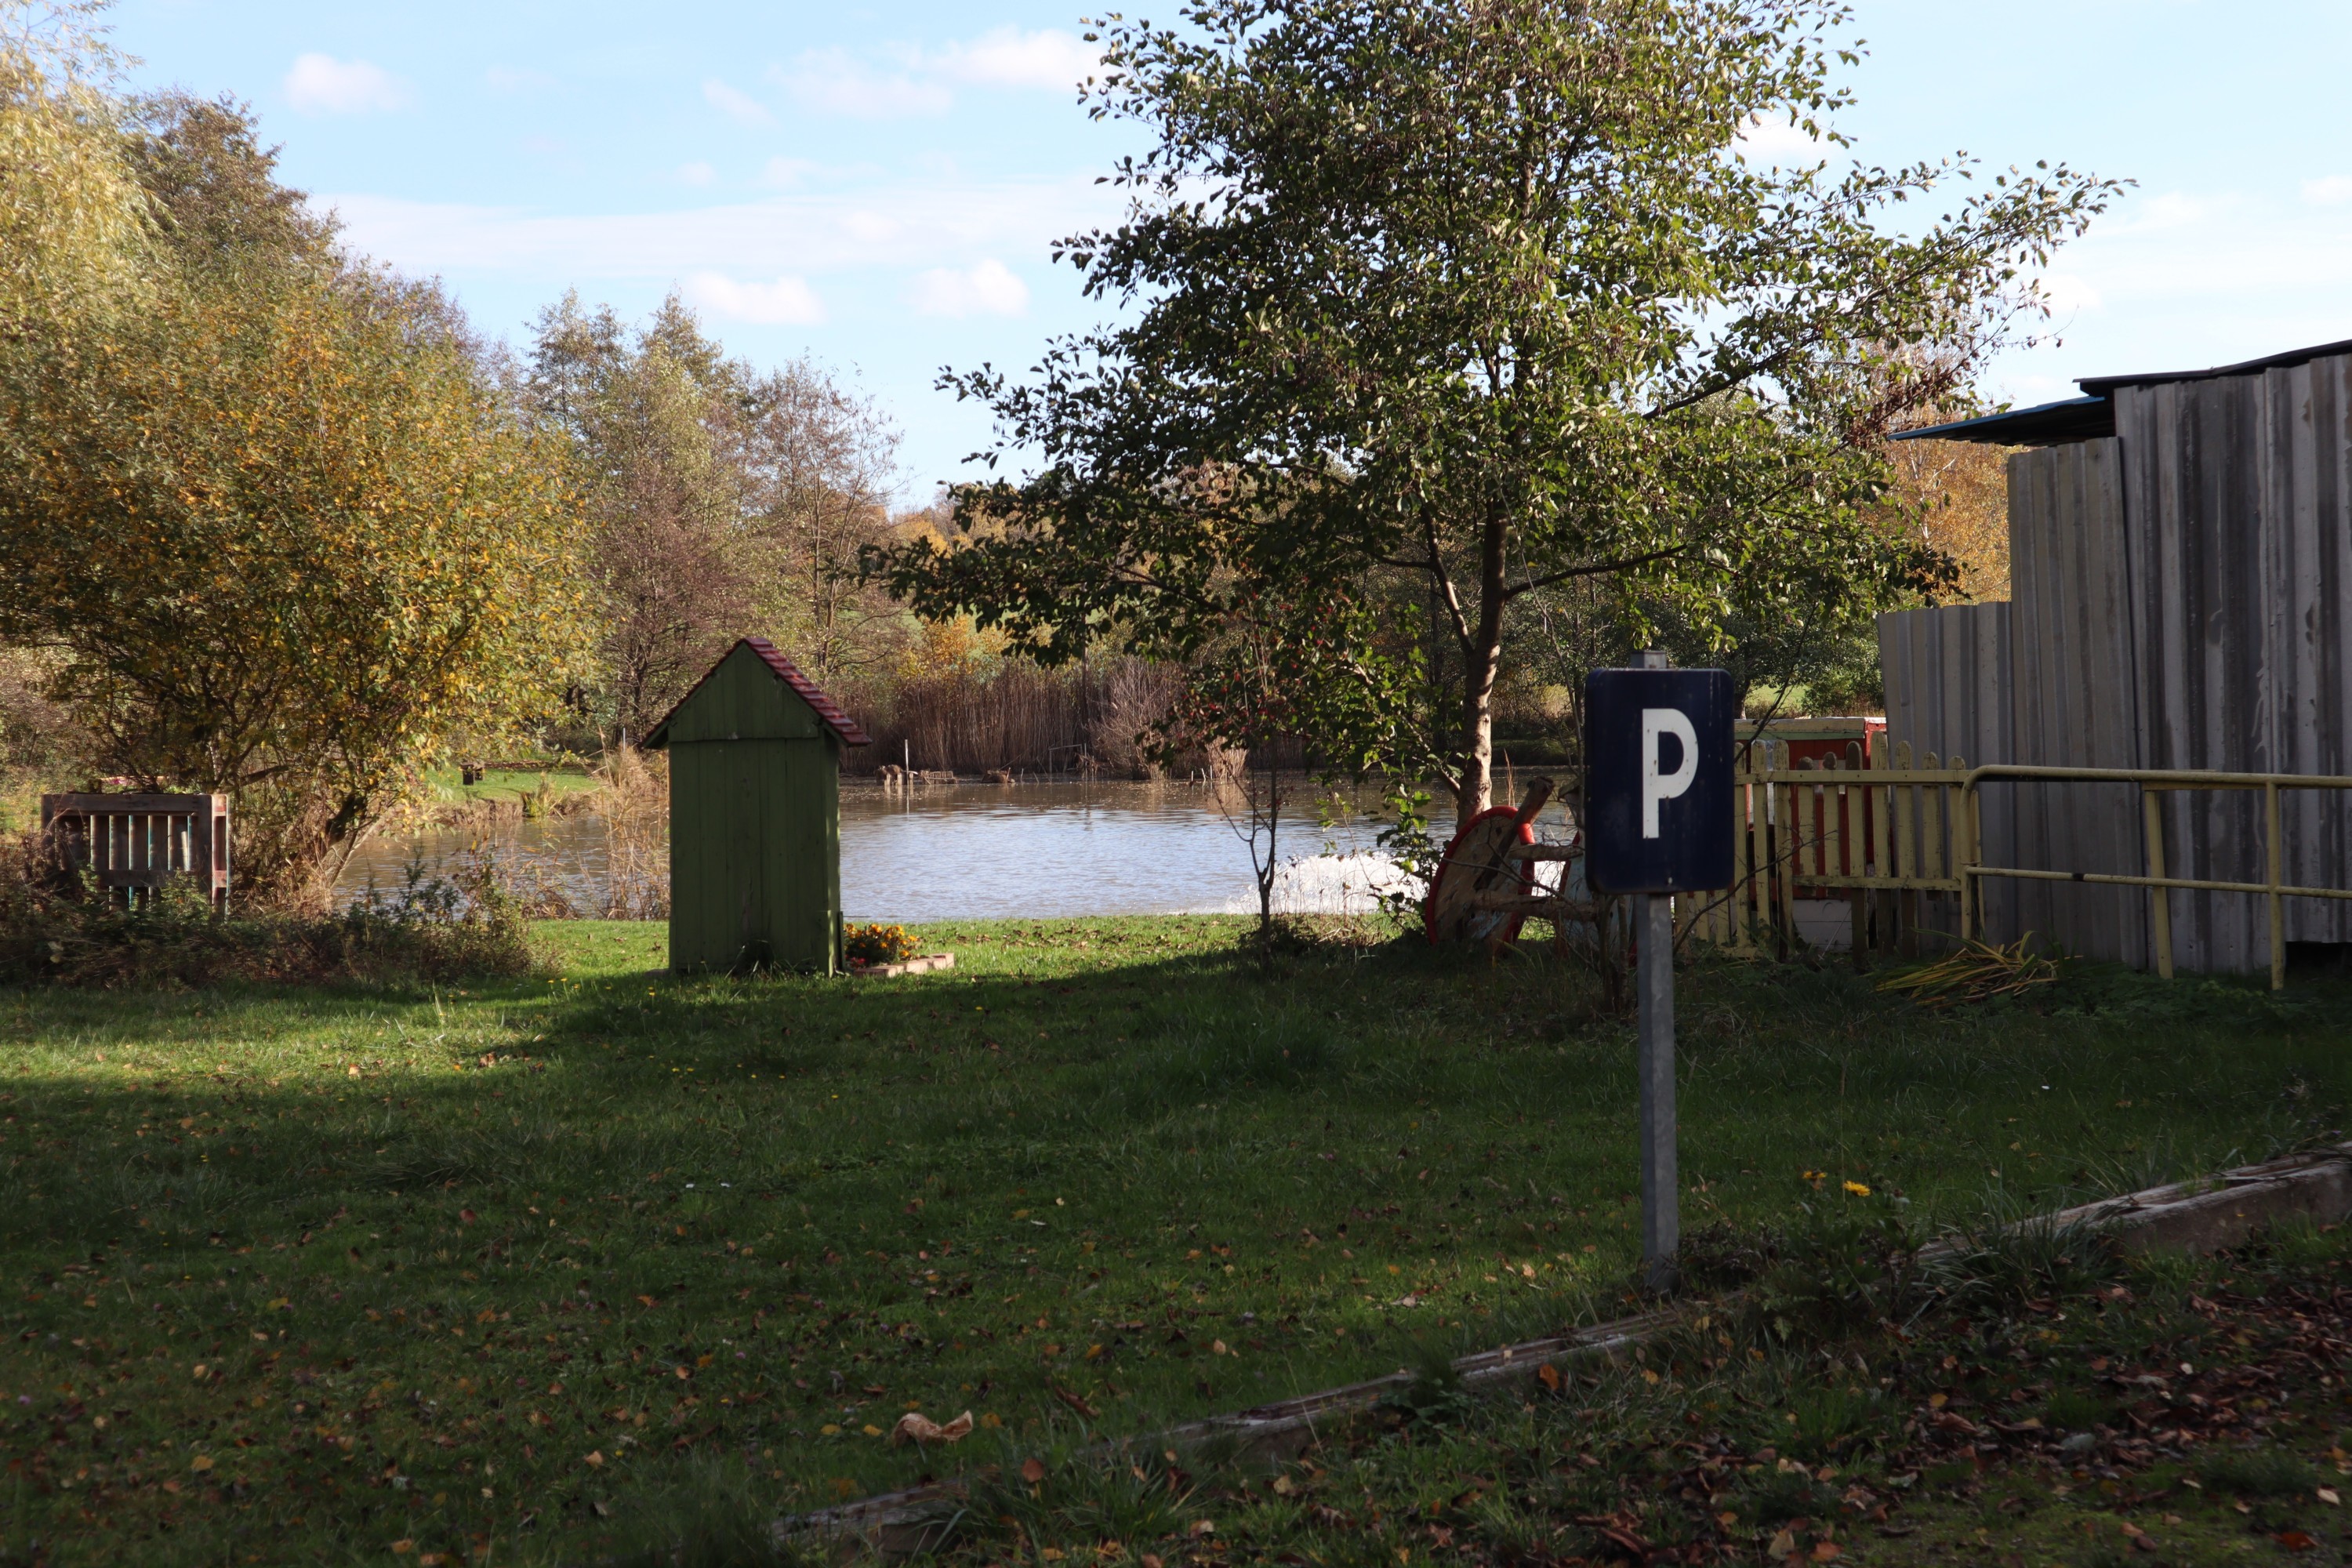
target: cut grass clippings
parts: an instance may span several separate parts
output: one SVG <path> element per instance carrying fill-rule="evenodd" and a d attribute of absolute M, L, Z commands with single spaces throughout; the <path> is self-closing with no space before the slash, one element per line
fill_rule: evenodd
<path fill-rule="evenodd" d="M 922 945 L 959 955 L 954 973 L 885 982 L 667 977 L 661 927 L 574 921 L 541 926 L 551 975 L 443 990 L 0 991 L 0 1149 L 13 1200 L 0 1217 L 0 1436 L 7 1464 L 0 1555 L 64 1562 L 304 1562 L 345 1555 L 573 1562 L 622 1549 L 714 1494 L 778 1514 L 1390 1372 L 1403 1363 L 1622 1313 L 1636 1252 L 1632 1032 L 1549 963 L 1389 947 L 1238 956 L 1243 921 L 1204 916 L 926 927 Z M 2338 1126 L 2352 1069 L 2346 993 L 2080 972 L 2022 1000 L 1931 1015 L 1833 970 L 1698 963 L 1681 975 L 1685 1225 L 1767 1226 L 1854 1183 L 1920 1216 L 2129 1189 L 2309 1144 Z M 970 1408 L 978 1429 L 956 1449 L 894 1448 L 883 1436 L 910 1409 L 943 1423 Z"/>

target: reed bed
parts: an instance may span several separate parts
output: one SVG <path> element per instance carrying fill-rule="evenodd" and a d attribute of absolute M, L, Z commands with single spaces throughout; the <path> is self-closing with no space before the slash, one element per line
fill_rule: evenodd
<path fill-rule="evenodd" d="M 1140 658 L 1124 658 L 1064 670 L 1047 670 L 1024 661 L 1008 661 L 989 671 L 962 670 L 912 678 L 845 693 L 845 707 L 877 743 L 851 751 L 845 758 L 845 771 L 868 773 L 887 763 L 973 775 L 992 772 L 1095 772 L 1111 776 L 1151 779 L 1161 772 L 1147 751 L 1146 733 L 1165 715 L 1173 700 L 1181 672 Z"/>

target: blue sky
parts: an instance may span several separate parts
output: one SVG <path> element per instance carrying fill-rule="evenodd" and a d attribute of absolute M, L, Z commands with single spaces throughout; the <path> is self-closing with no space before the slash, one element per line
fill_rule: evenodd
<path fill-rule="evenodd" d="M 1027 366 L 1047 336 L 1085 327 L 1100 312 L 1046 257 L 1052 239 L 1117 215 L 1098 175 L 1135 133 L 1087 120 L 1072 88 L 1087 65 L 1076 0 L 892 5 L 506 3 L 328 5 L 255 0 L 128 0 L 112 13 L 117 44 L 142 58 L 135 80 L 247 98 L 282 150 L 285 176 L 338 209 L 357 246 L 407 270 L 443 276 L 485 331 L 520 338 L 530 315 L 570 288 L 637 316 L 679 288 L 733 351 L 763 364 L 806 354 L 856 380 L 902 428 L 906 499 L 918 501 L 987 436 L 984 416 L 931 388 L 940 366 Z M 1867 161 L 1890 163 L 1967 150 L 1997 167 L 2046 157 L 2139 183 L 2093 232 L 2053 260 L 2053 341 L 2003 360 L 1987 391 L 2024 403 L 2070 395 L 2073 376 L 2212 363 L 2352 335 L 2351 6 L 2339 0 L 2223 5 L 2206 0 L 1858 0 L 1855 27 L 1871 52 L 1851 79 L 1862 100 L 1841 122 Z"/>

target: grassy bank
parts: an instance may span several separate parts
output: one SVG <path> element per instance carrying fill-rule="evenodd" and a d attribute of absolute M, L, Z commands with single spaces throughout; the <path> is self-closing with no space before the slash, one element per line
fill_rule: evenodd
<path fill-rule="evenodd" d="M 1634 1246 L 1632 1046 L 1623 1022 L 1593 1017 L 1580 984 L 1537 963 L 1499 967 L 1410 946 L 1300 954 L 1265 972 L 1231 955 L 1237 921 L 1192 918 L 973 924 L 924 933 L 960 956 L 954 973 L 887 983 L 666 978 L 659 926 L 550 924 L 548 976 L 460 992 L 0 993 L 0 1148 L 14 1200 L 0 1216 L 0 1438 L 8 1457 L 5 1552 L 71 1561 L 289 1561 L 387 1552 L 571 1561 L 620 1540 L 729 1465 L 760 1508 L 791 1509 L 915 1479 L 928 1461 L 881 1438 L 904 1410 L 980 1418 L 959 1458 L 1054 1448 L 1082 1430 L 1129 1431 L 1389 1370 L 1415 1351 L 1492 1342 L 1622 1310 Z M 2270 996 L 2236 985 L 2081 975 L 2027 1008 L 1936 1016 L 1835 971 L 1700 965 L 1683 977 L 1685 1223 L 1753 1226 L 1853 1180 L 1924 1216 L 2132 1186 L 2308 1142 L 2336 1126 L 2352 1085 L 2352 1004 L 2329 985 Z"/>
<path fill-rule="evenodd" d="M 2091 1568 L 2340 1562 L 2348 1544 L 2343 1336 L 2352 1331 L 2352 1231 L 2287 1227 L 2229 1256 L 2116 1258 L 2088 1235 L 2027 1230 L 1912 1267 L 1906 1285 L 1847 1274 L 1856 1254 L 1784 1236 L 1796 1250 L 1729 1310 L 1696 1315 L 1621 1365 L 1576 1369 L 1516 1388 L 1475 1394 L 1429 1377 L 1372 1412 L 1323 1433 L 1318 1447 L 1274 1473 L 1164 1451 L 1077 1459 L 978 1483 L 963 1509 L 937 1521 L 943 1558 L 955 1563 L 1069 1563 L 1098 1557 L 1107 1540 L 1143 1564 L 1305 1563 L 1734 1563 Z"/>

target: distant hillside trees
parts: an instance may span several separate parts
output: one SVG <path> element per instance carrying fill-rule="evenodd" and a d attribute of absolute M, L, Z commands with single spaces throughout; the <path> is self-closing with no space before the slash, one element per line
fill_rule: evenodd
<path fill-rule="evenodd" d="M 644 734 L 734 638 L 753 630 L 771 637 L 820 681 L 848 680 L 879 668 L 907 647 L 914 626 L 895 602 L 858 580 L 858 550 L 897 535 L 888 508 L 897 435 L 873 405 L 806 361 L 765 373 L 727 355 L 675 297 L 636 329 L 571 295 L 538 319 L 523 394 L 535 417 L 562 436 L 589 528 L 586 552 L 597 606 L 591 676 L 577 694 L 580 710 L 611 739 Z"/>

